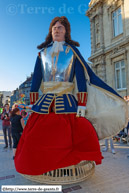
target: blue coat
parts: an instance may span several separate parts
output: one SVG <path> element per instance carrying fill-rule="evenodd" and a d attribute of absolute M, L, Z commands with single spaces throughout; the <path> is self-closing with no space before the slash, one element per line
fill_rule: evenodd
<path fill-rule="evenodd" d="M 105 89 L 120 97 L 114 90 L 105 83 L 98 77 L 97 77 L 85 61 L 78 50 L 75 46 L 72 46 L 66 43 L 65 44 L 65 45 L 70 47 L 76 56 L 76 58 L 72 66 L 72 68 L 71 73 L 69 78 L 69 82 L 73 82 L 74 76 L 76 76 L 78 91 L 79 92 L 87 92 L 87 88 L 86 81 L 85 72 L 86 70 L 90 78 L 90 83 L 103 88 L 104 89 Z M 65 94 L 60 97 L 62 101 L 59 104 L 59 97 L 58 97 L 53 94 L 43 94 L 43 95 L 33 106 L 32 110 L 38 113 L 47 114 L 49 113 L 49 109 L 54 97 L 55 99 L 56 104 L 55 105 L 56 109 L 55 113 L 76 113 L 77 111 L 77 101 L 73 95 L 69 94 L 67 95 Z M 41 83 L 44 79 L 43 67 L 41 58 L 38 55 L 36 62 L 33 77 L 32 81 L 31 92 L 38 92 L 38 91 L 40 87 Z M 53 44 L 51 44 L 47 46 L 51 46 Z M 40 51 L 42 52 L 44 49 Z"/>

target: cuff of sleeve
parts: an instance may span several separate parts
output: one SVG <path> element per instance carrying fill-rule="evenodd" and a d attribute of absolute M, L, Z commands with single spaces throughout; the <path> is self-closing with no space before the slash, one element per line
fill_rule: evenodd
<path fill-rule="evenodd" d="M 87 102 L 87 98 L 88 94 L 87 92 L 80 92 L 78 93 L 77 94 L 78 102 L 78 106 L 86 106 Z"/>
<path fill-rule="evenodd" d="M 30 104 L 34 104 L 38 99 L 39 93 L 37 92 L 30 92 Z"/>

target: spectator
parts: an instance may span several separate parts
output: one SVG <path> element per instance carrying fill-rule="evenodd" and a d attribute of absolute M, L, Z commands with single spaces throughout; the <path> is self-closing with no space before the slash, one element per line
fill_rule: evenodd
<path fill-rule="evenodd" d="M 12 147 L 12 143 L 11 134 L 11 130 L 10 117 L 10 113 L 9 104 L 5 104 L 3 112 L 1 116 L 3 131 L 5 143 L 5 147 L 3 148 L 8 148 L 8 142 L 9 139 L 9 145 L 11 149 Z M 7 141 L 7 130 L 8 132 L 8 139 Z"/>
<path fill-rule="evenodd" d="M 112 138 L 109 139 L 105 139 L 105 148 L 101 151 L 106 152 L 108 151 L 108 145 L 109 147 L 108 140 L 110 140 L 110 147 L 113 154 L 115 154 L 116 153 L 114 147 Z"/>
<path fill-rule="evenodd" d="M 24 122 L 22 116 L 21 117 L 19 108 L 14 108 L 12 111 L 10 120 L 11 122 L 11 124 L 12 128 L 11 126 L 12 131 L 13 145 L 13 159 L 14 159 L 17 146 L 20 139 L 21 135 L 23 131 L 24 125 L 25 127 Z"/>
<path fill-rule="evenodd" d="M 128 120 L 127 131 L 127 135 L 129 135 L 129 122 Z"/>

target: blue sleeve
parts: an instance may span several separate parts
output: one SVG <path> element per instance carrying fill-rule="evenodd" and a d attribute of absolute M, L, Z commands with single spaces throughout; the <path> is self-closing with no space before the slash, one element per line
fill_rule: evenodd
<path fill-rule="evenodd" d="M 41 59 L 38 55 L 36 62 L 33 75 L 32 79 L 32 83 L 30 92 L 38 92 L 39 88 L 40 88 L 41 82 L 43 78 L 43 71 Z"/>
<path fill-rule="evenodd" d="M 83 66 L 82 65 L 78 59 L 76 57 L 75 64 L 75 72 L 77 83 L 79 93 L 80 92 L 87 92 L 86 79 Z"/>

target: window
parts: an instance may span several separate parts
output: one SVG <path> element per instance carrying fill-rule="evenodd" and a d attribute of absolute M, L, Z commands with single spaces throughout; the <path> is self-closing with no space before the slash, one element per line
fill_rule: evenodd
<path fill-rule="evenodd" d="M 113 12 L 112 16 L 113 22 L 113 33 L 114 37 L 118 36 L 119 34 L 123 33 L 123 26 L 122 21 L 121 8 L 117 9 L 117 10 Z"/>
<path fill-rule="evenodd" d="M 126 89 L 126 77 L 125 64 L 123 59 L 122 61 L 116 62 L 115 65 L 115 75 L 116 85 L 116 89 Z"/>

